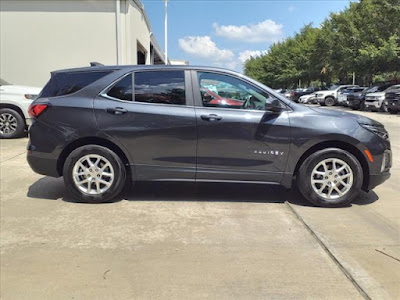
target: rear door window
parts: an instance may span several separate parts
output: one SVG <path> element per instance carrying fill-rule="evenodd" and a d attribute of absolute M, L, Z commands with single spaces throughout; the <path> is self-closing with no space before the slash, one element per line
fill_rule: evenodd
<path fill-rule="evenodd" d="M 89 85 L 103 77 L 110 74 L 113 71 L 86 71 L 82 72 L 66 72 L 56 73 L 52 76 L 50 80 L 43 89 L 40 96 L 45 98 L 67 95 L 74 93 Z"/>
<path fill-rule="evenodd" d="M 139 102 L 163 104 L 184 105 L 186 104 L 185 93 L 185 82 L 184 71 L 146 71 L 144 72 L 135 72 L 134 83 L 135 84 L 134 91 L 134 101 Z"/>

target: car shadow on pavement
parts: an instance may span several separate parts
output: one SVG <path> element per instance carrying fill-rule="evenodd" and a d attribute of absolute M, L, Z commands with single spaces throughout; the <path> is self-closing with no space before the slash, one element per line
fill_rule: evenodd
<path fill-rule="evenodd" d="M 133 186 L 127 186 L 121 195 L 114 202 L 123 200 L 134 201 L 175 201 L 234 202 L 271 203 L 281 203 L 288 202 L 295 205 L 304 206 L 314 206 L 306 201 L 297 189 L 293 189 L 289 190 L 277 185 L 248 184 L 242 183 L 201 183 L 179 182 L 138 182 Z M 31 198 L 54 200 L 61 199 L 67 202 L 77 202 L 66 189 L 62 178 L 43 177 L 31 185 L 28 190 L 27 196 Z M 359 196 L 353 201 L 353 205 L 365 205 L 370 204 L 380 199 L 372 190 L 369 193 L 361 192 Z"/>

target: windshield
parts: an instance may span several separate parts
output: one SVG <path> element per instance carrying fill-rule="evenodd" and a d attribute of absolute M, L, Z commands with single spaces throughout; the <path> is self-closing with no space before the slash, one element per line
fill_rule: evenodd
<path fill-rule="evenodd" d="M 11 85 L 11 84 L 4 80 L 0 78 L 0 86 L 7 85 Z"/>
<path fill-rule="evenodd" d="M 396 85 L 392 86 L 386 89 L 385 91 L 389 91 L 397 89 L 400 89 L 400 85 Z"/>

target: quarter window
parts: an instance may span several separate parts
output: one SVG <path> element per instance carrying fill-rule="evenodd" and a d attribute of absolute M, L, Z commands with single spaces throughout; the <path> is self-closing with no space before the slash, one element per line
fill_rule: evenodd
<path fill-rule="evenodd" d="M 267 104 L 275 106 L 282 106 L 281 102 L 276 98 L 246 82 L 237 78 L 230 76 L 221 74 L 205 72 L 198 72 L 198 77 L 202 102 L 204 107 L 217 107 L 242 109 L 265 110 Z"/>
<path fill-rule="evenodd" d="M 132 101 L 132 73 L 123 78 L 119 81 L 108 91 L 107 95 L 114 98 L 127 101 Z"/>
<path fill-rule="evenodd" d="M 155 103 L 181 105 L 185 105 L 186 102 L 185 97 L 185 88 L 184 71 L 149 71 L 145 72 L 135 72 L 135 95 L 134 100 L 138 102 Z"/>
<path fill-rule="evenodd" d="M 64 72 L 56 73 L 52 76 L 50 80 L 43 89 L 40 96 L 48 98 L 53 97 L 68 95 L 76 92 L 100 79 L 108 75 L 114 71 L 111 70 L 107 71 L 93 71 L 71 72 Z"/>

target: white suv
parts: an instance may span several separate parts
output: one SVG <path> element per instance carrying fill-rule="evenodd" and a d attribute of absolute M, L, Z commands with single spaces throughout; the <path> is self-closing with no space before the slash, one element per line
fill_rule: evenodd
<path fill-rule="evenodd" d="M 41 88 L 33 87 L 12 85 L 1 79 L 0 80 L 0 138 L 14 138 L 22 136 L 25 130 L 30 123 L 30 118 L 28 112 L 29 106 L 41 91 Z"/>
<path fill-rule="evenodd" d="M 387 105 L 385 101 L 385 93 L 389 91 L 398 89 L 400 88 L 400 84 L 398 85 L 394 85 L 390 87 L 383 91 L 379 92 L 372 93 L 366 94 L 365 99 L 364 106 L 365 104 L 365 110 L 378 110 L 383 112 L 387 112 Z"/>
<path fill-rule="evenodd" d="M 339 86 L 335 86 L 330 89 L 331 90 L 324 91 L 320 91 L 316 93 L 316 101 L 322 106 L 332 106 L 336 104 L 337 103 L 339 94 L 346 89 L 354 87 L 359 87 L 356 85 L 341 85 Z"/>

